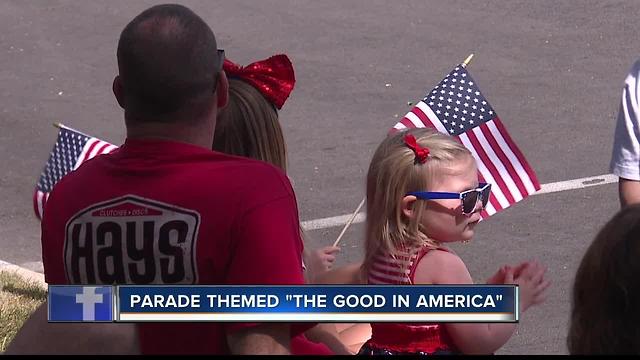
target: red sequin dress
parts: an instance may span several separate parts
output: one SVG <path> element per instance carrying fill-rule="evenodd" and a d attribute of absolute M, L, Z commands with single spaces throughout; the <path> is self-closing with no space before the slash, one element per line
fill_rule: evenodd
<path fill-rule="evenodd" d="M 372 333 L 371 337 L 363 346 L 359 353 L 361 355 L 433 354 L 454 354 L 459 353 L 447 331 L 442 323 L 371 323 Z M 424 247 L 417 251 L 412 253 L 406 250 L 400 252 L 395 256 L 380 253 L 376 256 L 368 274 L 368 283 L 378 285 L 408 285 L 414 283 L 415 268 L 424 255 L 431 251 L 450 251 L 444 248 L 432 249 Z"/>

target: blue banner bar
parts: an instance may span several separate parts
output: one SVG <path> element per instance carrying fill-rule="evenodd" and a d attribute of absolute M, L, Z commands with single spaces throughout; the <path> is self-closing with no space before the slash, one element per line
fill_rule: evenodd
<path fill-rule="evenodd" d="M 147 287 L 133 286 L 119 286 L 117 294 L 118 302 L 118 319 L 132 321 L 306 321 L 355 321 L 359 322 L 386 321 L 420 322 L 426 321 L 485 322 L 514 322 L 518 320 L 517 303 L 517 288 L 511 285 L 491 286 L 487 285 L 459 286 L 424 285 L 401 286 L 349 285 L 304 285 L 298 286 L 154 286 Z"/>
<path fill-rule="evenodd" d="M 86 287 L 78 286 L 50 287 L 50 321 L 123 321 L 127 322 L 166 321 L 188 322 L 193 321 L 234 322 L 518 322 L 518 288 L 514 285 L 405 285 L 399 286 L 381 285 L 356 285 L 244 286 L 216 286 L 212 285 L 194 286 L 124 286 Z"/>

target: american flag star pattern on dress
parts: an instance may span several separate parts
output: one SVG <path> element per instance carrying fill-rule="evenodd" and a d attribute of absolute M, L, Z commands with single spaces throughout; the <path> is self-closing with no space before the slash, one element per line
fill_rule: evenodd
<path fill-rule="evenodd" d="M 458 65 L 436 86 L 399 122 L 390 130 L 393 132 L 409 128 L 430 127 L 454 137 L 471 151 L 477 163 L 480 182 L 492 183 L 492 191 L 489 202 L 481 214 L 483 219 L 488 217 L 533 194 L 541 188 L 535 173 L 509 134 L 492 107 L 481 92 L 475 81 L 463 65 Z"/>
<path fill-rule="evenodd" d="M 49 158 L 41 175 L 37 184 L 34 195 L 34 210 L 37 217 L 42 220 L 43 211 L 50 192 L 57 183 L 66 175 L 70 172 L 76 169 L 84 162 L 98 155 L 102 154 L 109 153 L 117 148 L 117 146 L 96 138 L 89 136 L 70 128 L 60 125 L 57 139 Z"/>

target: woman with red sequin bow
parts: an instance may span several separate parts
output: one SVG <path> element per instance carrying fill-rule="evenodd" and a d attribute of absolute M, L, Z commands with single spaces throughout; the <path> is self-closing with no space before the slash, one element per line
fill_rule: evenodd
<path fill-rule="evenodd" d="M 294 87 L 295 79 L 293 67 L 287 55 L 279 54 L 243 67 L 226 59 L 223 67 L 229 80 L 229 105 L 218 115 L 213 145 L 213 150 L 264 161 L 279 167 L 283 172 L 287 172 L 287 155 L 285 142 L 278 114 Z M 336 330 L 329 324 L 319 324 L 305 333 L 306 337 L 322 344 L 311 343 L 305 338 L 293 338 L 291 345 L 293 354 L 345 354 L 350 353 L 340 340 Z M 303 266 L 306 283 L 315 283 L 315 279 L 332 267 L 336 254 L 340 249 L 334 246 L 329 246 L 318 249 L 303 251 Z M 301 235 L 304 241 L 305 236 L 301 227 Z M 331 350 L 321 347 L 326 344 Z"/>

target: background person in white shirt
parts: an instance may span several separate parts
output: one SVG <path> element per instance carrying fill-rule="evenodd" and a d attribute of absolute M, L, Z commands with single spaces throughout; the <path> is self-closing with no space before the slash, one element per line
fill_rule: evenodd
<path fill-rule="evenodd" d="M 634 63 L 625 80 L 623 92 L 616 125 L 612 157 L 610 165 L 610 171 L 619 177 L 619 194 L 620 202 L 622 207 L 635 203 L 640 203 L 640 124 L 639 120 L 640 110 L 638 95 L 639 93 L 640 59 Z"/>

